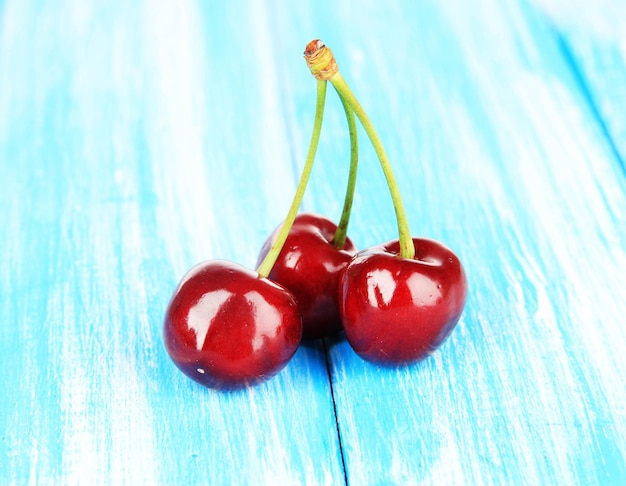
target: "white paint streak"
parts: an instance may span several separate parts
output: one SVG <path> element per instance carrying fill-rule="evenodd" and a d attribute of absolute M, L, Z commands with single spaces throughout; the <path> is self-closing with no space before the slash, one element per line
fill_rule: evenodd
<path fill-rule="evenodd" d="M 618 44 L 624 44 L 624 33 L 626 29 L 626 6 L 624 2 L 608 0 L 597 0 L 590 2 L 583 0 L 533 0 L 532 3 L 550 17 L 553 22 L 562 28 L 575 30 L 593 38 L 595 42 L 606 42 Z"/>
<path fill-rule="evenodd" d="M 183 275 L 189 264 L 185 254 L 195 255 L 195 261 L 208 258 L 212 245 L 211 232 L 215 230 L 213 215 L 215 211 L 207 186 L 210 179 L 207 161 L 211 155 L 204 143 L 202 128 L 206 126 L 205 91 L 206 55 L 201 31 L 200 14 L 194 2 L 186 2 L 184 6 L 168 1 L 146 3 L 144 14 L 142 47 L 146 50 L 142 54 L 150 65 L 152 77 L 146 96 L 150 145 L 149 150 L 154 172 L 155 191 L 162 204 L 158 213 L 161 234 L 168 247 L 168 260 L 172 262 L 177 275 Z"/>

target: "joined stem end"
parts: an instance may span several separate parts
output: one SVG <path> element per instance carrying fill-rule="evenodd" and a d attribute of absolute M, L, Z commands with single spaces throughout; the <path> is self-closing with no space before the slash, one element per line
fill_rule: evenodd
<path fill-rule="evenodd" d="M 315 39 L 308 43 L 303 54 L 307 64 L 313 76 L 319 80 L 328 80 L 334 76 L 338 71 L 338 67 L 332 51 L 319 39 Z"/>

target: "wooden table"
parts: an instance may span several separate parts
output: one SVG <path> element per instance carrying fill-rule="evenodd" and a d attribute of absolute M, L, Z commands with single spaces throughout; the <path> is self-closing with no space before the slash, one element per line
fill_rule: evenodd
<path fill-rule="evenodd" d="M 378 484 L 622 484 L 626 483 L 626 5 L 620 0 L 330 2 L 59 1 L 6 0 L 0 3 L 0 325 L 0 484 Z M 306 155 L 315 108 L 315 83 L 301 57 L 305 44 L 318 37 L 333 49 L 343 73 L 378 129 L 400 183 L 413 233 L 443 241 L 463 260 L 469 281 L 468 304 L 456 330 L 436 353 L 416 365 L 399 369 L 381 368 L 361 360 L 343 337 L 303 344 L 283 372 L 259 386 L 232 393 L 214 392 L 196 384 L 177 371 L 164 349 L 161 332 L 164 310 L 179 278 L 196 262 L 220 257 L 252 267 L 264 239 L 285 216 Z M 339 219 L 349 159 L 348 131 L 338 99 L 330 89 L 318 155 L 302 208 Z M 397 237 L 393 209 L 375 154 L 361 131 L 361 167 L 349 237 L 362 249 Z"/>

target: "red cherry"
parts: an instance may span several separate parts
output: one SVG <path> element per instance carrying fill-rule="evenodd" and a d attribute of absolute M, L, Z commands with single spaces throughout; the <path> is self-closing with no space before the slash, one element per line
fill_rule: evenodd
<path fill-rule="evenodd" d="M 167 351 L 178 368 L 186 375 L 207 387 L 223 389 L 231 389 L 253 384 L 269 378 L 283 368 L 295 353 L 301 339 L 302 325 L 296 302 L 290 292 L 253 271 L 227 261 L 214 260 L 202 263 L 191 269 L 182 280 L 169 303 L 165 316 L 163 333 Z"/>
<path fill-rule="evenodd" d="M 303 319 L 303 338 L 310 339 L 328 337 L 338 332 L 342 328 L 338 308 L 338 288 L 340 275 L 358 249 L 347 238 L 343 250 L 338 250 L 332 243 L 337 226 L 331 221 L 319 215 L 308 213 L 301 213 L 296 218 L 283 247 L 268 277 L 291 291 L 295 297 Z M 280 225 L 262 246 L 257 265 L 262 261 L 274 242 L 280 228 Z"/>
<path fill-rule="evenodd" d="M 467 292 L 467 284 L 463 267 L 455 254 L 440 243 L 428 239 L 412 238 L 416 256 L 412 259 L 401 259 L 398 240 L 359 252 L 347 267 L 342 277 L 339 290 L 340 310 L 347 339 L 357 354 L 371 362 L 387 365 L 397 365 L 415 362 L 426 357 L 441 345 L 456 325 L 464 308 Z"/>

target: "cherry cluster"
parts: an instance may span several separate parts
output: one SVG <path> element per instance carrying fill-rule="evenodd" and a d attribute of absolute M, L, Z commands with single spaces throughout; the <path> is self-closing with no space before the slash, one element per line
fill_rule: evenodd
<path fill-rule="evenodd" d="M 166 349 L 176 366 L 192 379 L 210 388 L 231 389 L 252 385 L 273 376 L 285 366 L 295 353 L 302 339 L 321 339 L 344 331 L 347 340 L 358 355 L 375 364 L 396 366 L 416 362 L 431 354 L 450 334 L 461 316 L 467 295 L 467 284 L 463 267 L 455 254 L 442 244 L 429 239 L 411 237 L 400 193 L 385 151 L 368 117 L 341 75 L 331 51 L 318 39 L 307 44 L 304 57 L 317 83 L 317 99 L 314 128 L 307 158 L 293 202 L 285 220 L 270 236 L 261 249 L 255 272 L 231 261 L 211 260 L 198 264 L 185 275 L 175 291 L 166 310 L 163 333 Z M 315 157 L 322 123 L 328 80 L 333 85 L 344 107 L 351 140 L 350 168 L 343 211 L 338 225 L 317 214 L 298 212 Z M 347 236 L 358 165 L 358 145 L 355 115 L 361 123 L 379 158 L 393 201 L 400 238 L 359 252 Z"/>

